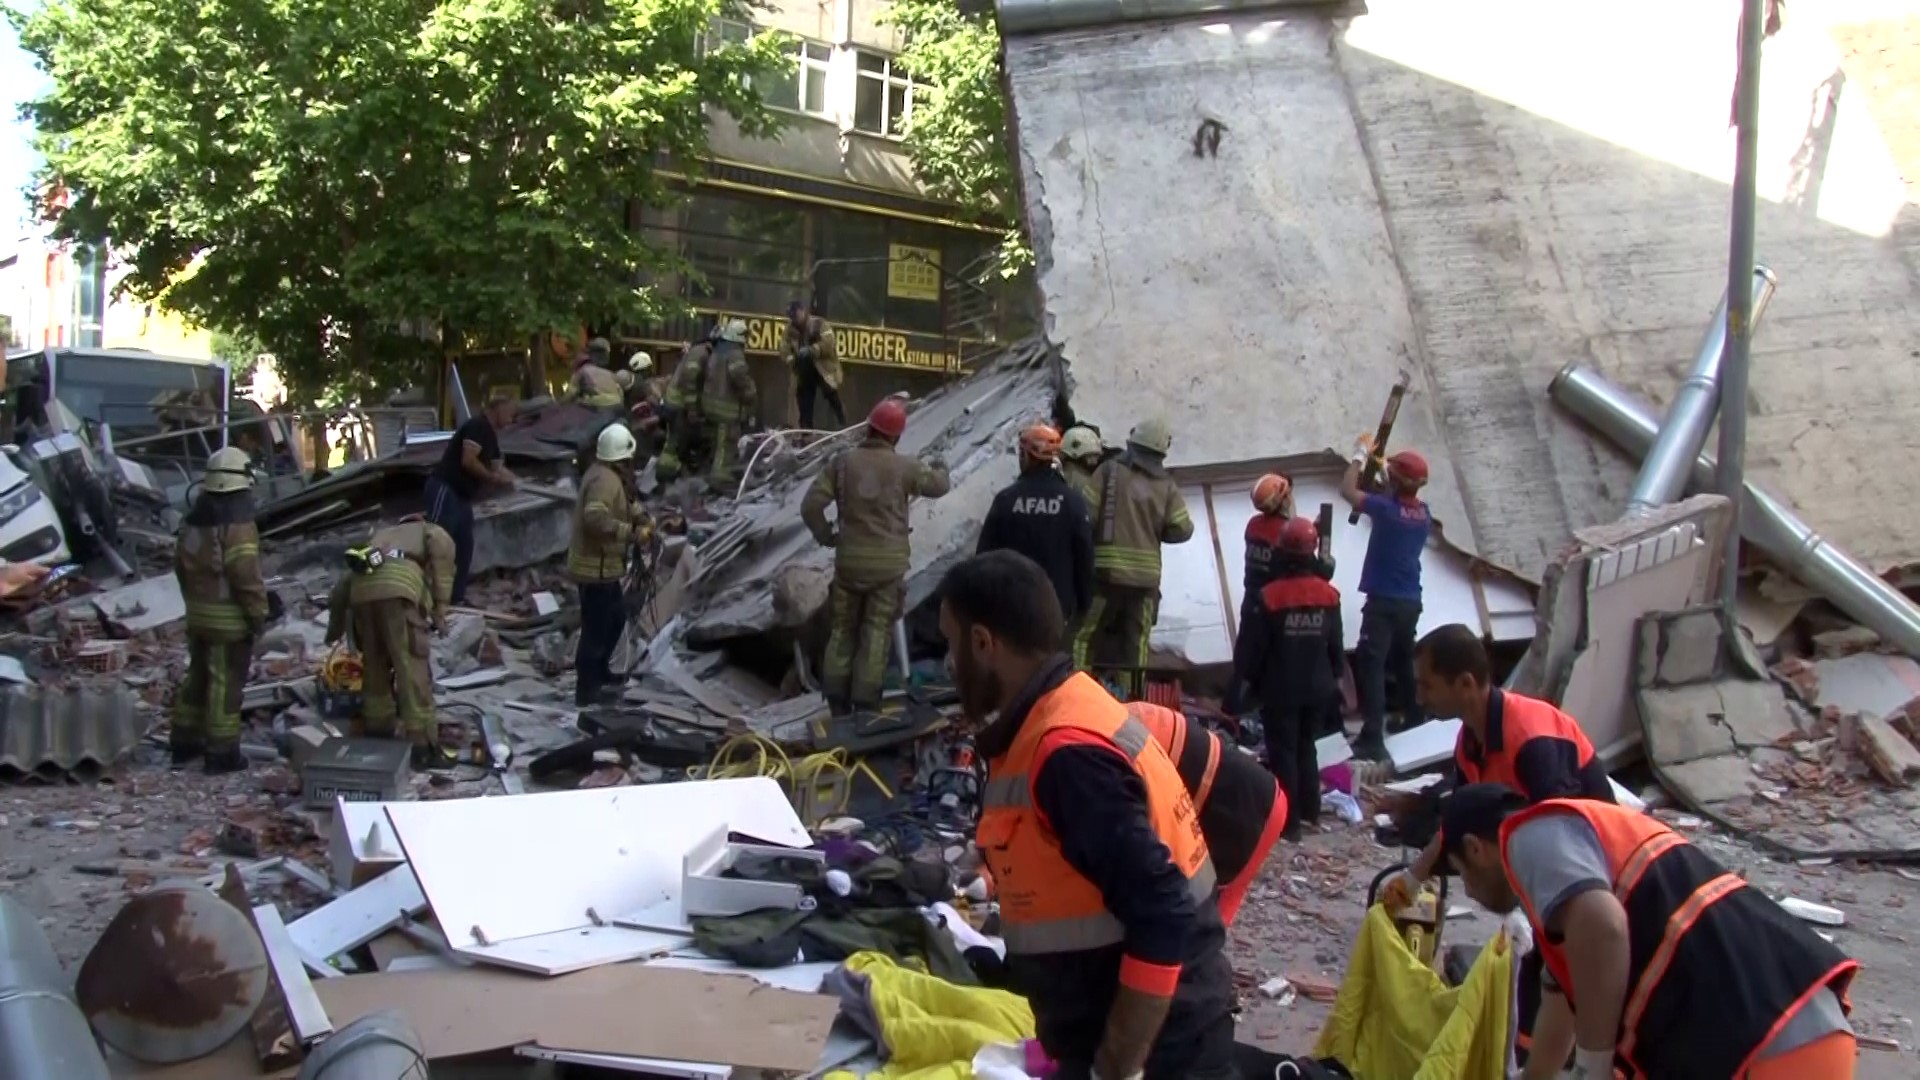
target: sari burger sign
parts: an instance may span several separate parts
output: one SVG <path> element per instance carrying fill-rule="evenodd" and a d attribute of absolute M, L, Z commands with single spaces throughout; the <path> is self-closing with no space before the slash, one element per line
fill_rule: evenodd
<path fill-rule="evenodd" d="M 833 329 L 838 358 L 841 362 L 955 374 L 961 370 L 960 357 L 943 338 L 883 329 L 834 325 L 829 321 Z M 749 352 L 779 355 L 784 352 L 787 323 L 783 317 L 737 315 L 747 323 L 746 347 Z M 712 313 L 718 318 L 730 317 L 728 313 Z"/>

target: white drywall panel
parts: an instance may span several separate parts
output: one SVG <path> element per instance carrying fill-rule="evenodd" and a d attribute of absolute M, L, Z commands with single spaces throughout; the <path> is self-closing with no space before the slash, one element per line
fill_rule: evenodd
<path fill-rule="evenodd" d="M 474 799 L 387 805 L 387 815 L 438 920 L 456 947 L 498 944 L 520 938 L 591 926 L 597 921 L 670 899 L 679 887 L 683 852 L 718 826 L 775 844 L 806 846 L 810 839 L 778 783 L 766 777 Z"/>

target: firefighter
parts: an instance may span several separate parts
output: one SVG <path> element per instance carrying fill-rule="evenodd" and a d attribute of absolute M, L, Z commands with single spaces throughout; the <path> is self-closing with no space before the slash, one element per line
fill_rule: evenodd
<path fill-rule="evenodd" d="M 1217 905 L 1224 925 L 1231 927 L 1248 891 L 1288 821 L 1290 803 L 1272 774 L 1215 732 L 1172 709 L 1144 702 L 1127 703 L 1128 714 L 1146 726 L 1177 770 L 1198 811 L 1201 830 L 1221 881 Z"/>
<path fill-rule="evenodd" d="M 731 492 L 732 473 L 738 440 L 743 431 L 757 430 L 759 424 L 757 390 L 745 353 L 747 327 L 743 319 L 733 318 L 724 323 L 705 363 L 699 394 L 699 411 L 707 440 L 711 445 L 711 457 L 707 474 L 708 482 L 718 492 Z"/>
<path fill-rule="evenodd" d="M 609 368 L 610 344 L 605 338 L 596 337 L 589 342 L 585 351 L 578 358 L 568 387 L 567 398 L 594 408 L 616 408 L 622 404 L 623 396 L 620 385 Z"/>
<path fill-rule="evenodd" d="M 365 545 L 347 552 L 348 571 L 340 580 L 331 599 L 327 644 L 340 640 L 350 624 L 362 666 L 362 716 L 366 735 L 391 739 L 396 733 L 396 718 L 412 744 L 412 766 L 418 770 L 450 767 L 457 761 L 452 751 L 440 746 L 428 637 L 429 631 L 445 633 L 457 561 L 454 540 L 445 530 L 417 515 L 374 533 Z"/>
<path fill-rule="evenodd" d="M 1545 1004 L 1527 1079 L 1611 1080 L 1617 1070 L 1647 1080 L 1849 1080 L 1855 1073 L 1856 1040 L 1849 1024 L 1847 990 L 1860 966 L 1749 883 L 1652 817 L 1634 810 L 1591 800 L 1531 800 L 1498 784 L 1473 784 L 1455 791 L 1440 805 L 1445 857 L 1473 899 L 1496 914 L 1524 910 L 1544 969 Z M 1544 1033 L 1550 1026 L 1564 1034 L 1550 1045 Z M 1572 1053 L 1572 1072 L 1560 1071 Z"/>
<path fill-rule="evenodd" d="M 1105 450 L 1098 431 L 1084 424 L 1070 427 L 1063 434 L 1061 452 L 1061 473 L 1080 494 L 1091 512 L 1097 506 L 1099 494 L 1093 479 L 1105 456 Z"/>
<path fill-rule="evenodd" d="M 1400 700 L 1401 729 L 1418 726 L 1425 718 L 1414 688 L 1413 656 L 1422 607 L 1421 558 L 1431 530 L 1431 510 L 1417 495 L 1428 479 L 1429 469 L 1424 457 L 1413 451 L 1399 451 L 1384 462 L 1387 494 L 1363 491 L 1359 481 L 1372 450 L 1371 436 L 1361 436 L 1340 487 L 1345 501 L 1369 519 L 1371 531 L 1358 589 L 1366 597 L 1356 654 L 1356 671 L 1364 726 L 1354 750 L 1357 757 L 1383 759 L 1389 673 Z"/>
<path fill-rule="evenodd" d="M 1017 552 L 999 551 L 970 557 L 949 571 L 941 585 L 940 626 L 948 644 L 948 662 L 966 719 L 980 728 L 974 743 L 988 766 L 976 839 L 997 889 L 1009 989 L 1024 995 L 1033 1010 L 1038 1038 L 1063 1079 L 1221 1080 L 1238 1075 L 1233 1058 L 1234 985 L 1216 893 L 1216 875 L 1196 809 L 1176 765 L 1143 723 L 1059 652 L 1065 635 L 1061 611 L 1041 569 Z"/>
<path fill-rule="evenodd" d="M 817 541 L 835 551 L 835 569 L 829 596 L 830 632 L 821 679 L 831 711 L 836 715 L 874 711 L 879 704 L 892 626 L 902 613 L 904 578 L 910 564 L 909 505 L 912 497 L 939 498 L 951 489 L 945 466 L 924 463 L 896 452 L 907 421 L 903 404 L 889 397 L 876 404 L 868 417 L 866 438 L 858 447 L 841 453 L 819 473 L 803 500 L 802 518 Z M 830 525 L 824 513 L 830 504 L 837 508 L 837 521 Z"/>
<path fill-rule="evenodd" d="M 610 662 L 626 623 L 623 582 L 627 572 L 629 551 L 634 542 L 645 543 L 652 533 L 644 506 L 632 495 L 632 462 L 636 449 L 636 438 L 622 424 L 604 428 L 597 439 L 596 460 L 584 477 L 574 512 L 566 568 L 579 590 L 581 628 L 576 655 L 576 705 L 583 708 L 601 703 L 604 694 L 617 690 Z"/>
<path fill-rule="evenodd" d="M 1271 580 L 1281 530 L 1293 519 L 1295 512 L 1290 479 L 1280 474 L 1266 474 L 1257 479 L 1250 496 L 1257 513 L 1247 523 L 1244 534 L 1243 598 L 1240 617 L 1242 626 L 1258 618 L 1260 590 Z"/>
<path fill-rule="evenodd" d="M 700 341 L 687 345 L 667 382 L 659 410 L 662 420 L 662 440 L 655 471 L 656 480 L 668 484 L 678 478 L 693 450 L 693 436 L 702 423 L 699 411 L 701 392 L 705 381 L 708 358 L 712 355 L 719 328 L 717 323 L 712 333 Z"/>
<path fill-rule="evenodd" d="M 833 331 L 822 318 L 809 314 L 803 301 L 796 299 L 789 304 L 784 352 L 793 374 L 800 428 L 811 430 L 814 426 L 814 407 L 816 395 L 823 396 L 835 417 L 836 429 L 847 426 L 839 390 L 843 379 Z"/>
<path fill-rule="evenodd" d="M 1126 671 L 1122 682 L 1131 698 L 1141 697 L 1151 632 L 1157 619 L 1161 565 L 1161 544 L 1182 544 L 1192 537 L 1195 529 L 1177 484 L 1168 473 L 1164 461 L 1171 444 L 1171 433 L 1162 419 L 1148 418 L 1130 431 L 1125 452 L 1102 465 L 1095 478 L 1097 498 L 1094 504 L 1095 582 L 1093 602 L 1075 634 L 1073 659 L 1077 669 L 1087 671 L 1094 638 L 1110 628 L 1118 631 L 1122 645 L 1118 664 Z"/>
<path fill-rule="evenodd" d="M 1318 531 L 1312 520 L 1290 518 L 1279 532 L 1272 570 L 1274 576 L 1258 593 L 1259 611 L 1243 625 L 1235 646 L 1236 689 L 1241 681 L 1254 688 L 1259 702 L 1269 768 L 1287 795 L 1292 812 L 1282 837 L 1297 842 L 1304 826 L 1318 823 L 1321 788 L 1315 743 L 1330 701 L 1339 694 L 1339 673 L 1345 661 L 1340 592 L 1317 572 Z"/>
<path fill-rule="evenodd" d="M 1007 548 L 1028 556 L 1046 572 L 1069 622 L 1078 620 L 1091 604 L 1093 587 L 1093 544 L 1089 510 L 1084 501 L 1054 466 L 1062 444 L 1058 432 L 1045 424 L 1036 424 L 1023 431 L 1019 443 L 1020 478 L 996 495 L 982 526 L 976 549 L 978 553 Z"/>
<path fill-rule="evenodd" d="M 177 767 L 203 755 L 206 773 L 236 772 L 247 768 L 239 747 L 243 690 L 249 678 L 253 644 L 268 619 L 269 599 L 260 565 L 258 534 L 251 495 L 254 479 L 244 451 L 229 446 L 211 455 L 200 492 L 185 518 L 177 540 L 175 574 L 186 609 L 188 667 L 185 682 L 176 693 L 170 737 L 171 760 Z"/>
<path fill-rule="evenodd" d="M 1517 791 L 1530 801 L 1576 798 L 1611 804 L 1616 800 L 1604 766 L 1576 719 L 1547 702 L 1493 686 L 1491 662 L 1479 635 L 1463 624 L 1447 624 L 1429 633 L 1416 647 L 1415 682 L 1421 701 L 1436 718 L 1461 720 L 1449 788 L 1490 781 Z M 1441 838 L 1435 834 L 1411 866 L 1384 882 L 1380 895 L 1393 908 L 1409 904 L 1421 883 L 1443 868 Z M 1518 993 L 1518 1046 L 1524 1059 L 1536 1035 L 1552 1035 L 1535 1028 L 1540 1009 L 1538 970 L 1538 952 L 1524 959 Z M 1383 807 L 1410 836 L 1425 833 L 1409 824 L 1435 818 L 1437 790 L 1424 796 L 1395 796 L 1383 800 Z"/>

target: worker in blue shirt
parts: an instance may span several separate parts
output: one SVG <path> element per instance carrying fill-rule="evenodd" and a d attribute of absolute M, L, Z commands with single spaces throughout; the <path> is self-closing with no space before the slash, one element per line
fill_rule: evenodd
<path fill-rule="evenodd" d="M 1360 758 L 1378 760 L 1385 757 L 1385 721 L 1388 671 L 1392 671 L 1402 729 L 1424 722 L 1416 690 L 1414 660 L 1418 623 L 1422 612 L 1421 559 L 1432 525 L 1430 509 L 1417 495 L 1430 478 L 1425 457 L 1408 449 L 1385 460 L 1385 493 L 1368 492 L 1360 485 L 1365 465 L 1373 450 L 1370 439 L 1362 437 L 1341 484 L 1342 495 L 1355 510 L 1370 518 L 1370 537 L 1358 588 L 1364 599 L 1355 666 L 1364 725 L 1353 752 Z"/>

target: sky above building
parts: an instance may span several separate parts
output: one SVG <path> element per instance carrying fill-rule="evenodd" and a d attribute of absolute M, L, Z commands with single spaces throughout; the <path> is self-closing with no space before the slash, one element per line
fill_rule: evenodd
<path fill-rule="evenodd" d="M 44 76 L 30 56 L 20 49 L 15 31 L 10 22 L 0 19 L 0 224 L 9 233 L 17 233 L 28 219 L 27 204 L 23 192 L 39 160 L 31 145 L 31 127 L 19 118 L 20 105 L 36 96 L 45 84 Z"/>

